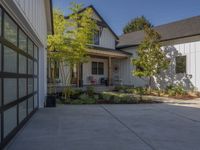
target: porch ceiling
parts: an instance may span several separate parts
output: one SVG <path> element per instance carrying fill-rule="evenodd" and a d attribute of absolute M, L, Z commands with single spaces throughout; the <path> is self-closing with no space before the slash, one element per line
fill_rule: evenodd
<path fill-rule="evenodd" d="M 102 50 L 104 49 L 88 49 L 88 51 L 89 55 L 100 56 L 105 57 L 109 57 L 122 59 L 130 57 L 131 55 L 132 54 L 121 51 L 117 50 L 106 49 Z"/>

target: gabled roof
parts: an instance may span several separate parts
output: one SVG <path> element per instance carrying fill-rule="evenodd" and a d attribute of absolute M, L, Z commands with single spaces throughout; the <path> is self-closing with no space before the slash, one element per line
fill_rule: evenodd
<path fill-rule="evenodd" d="M 103 18 L 98 12 L 93 5 L 90 5 L 80 10 L 79 13 L 83 12 L 84 11 L 88 8 L 94 9 L 93 10 L 96 14 L 108 28 L 115 37 L 117 40 L 118 38 L 118 37 L 115 33 L 107 23 Z M 70 16 L 65 16 L 65 19 L 68 19 L 69 17 Z"/>
<path fill-rule="evenodd" d="M 200 35 L 200 16 L 197 16 L 174 22 L 158 26 L 154 27 L 154 28 L 161 36 L 161 41 L 166 41 L 171 40 L 188 37 Z M 139 45 L 144 38 L 145 34 L 144 35 L 144 31 L 138 31 L 126 34 L 125 34 L 119 37 L 119 42 L 117 46 L 117 48 L 125 48 Z"/>

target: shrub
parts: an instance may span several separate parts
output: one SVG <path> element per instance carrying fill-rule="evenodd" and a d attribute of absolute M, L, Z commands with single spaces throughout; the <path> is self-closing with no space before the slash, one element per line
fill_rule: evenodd
<path fill-rule="evenodd" d="M 70 99 L 73 94 L 74 94 L 74 90 L 70 87 L 68 87 L 63 90 L 63 95 L 65 99 Z"/>
<path fill-rule="evenodd" d="M 84 93 L 83 90 L 79 89 L 78 89 L 74 90 L 75 91 L 71 94 L 71 98 L 74 99 L 78 99 L 80 95 Z"/>
<path fill-rule="evenodd" d="M 103 100 L 108 101 L 110 100 L 111 96 L 109 93 L 105 92 L 104 92 L 102 93 L 101 93 L 99 98 Z"/>
<path fill-rule="evenodd" d="M 143 95 L 147 95 L 148 93 L 148 92 L 147 88 L 143 87 L 137 87 L 135 88 L 131 91 L 135 94 Z"/>
<path fill-rule="evenodd" d="M 94 87 L 90 86 L 88 86 L 86 90 L 86 92 L 89 96 L 93 96 L 95 93 Z"/>
<path fill-rule="evenodd" d="M 167 86 L 166 91 L 166 93 L 170 96 L 185 95 L 186 93 L 186 91 L 185 91 L 183 86 L 180 84 L 178 85 L 171 85 Z"/>
<path fill-rule="evenodd" d="M 119 92 L 125 92 L 127 88 L 128 87 L 122 86 L 115 86 L 114 89 L 114 91 Z"/>

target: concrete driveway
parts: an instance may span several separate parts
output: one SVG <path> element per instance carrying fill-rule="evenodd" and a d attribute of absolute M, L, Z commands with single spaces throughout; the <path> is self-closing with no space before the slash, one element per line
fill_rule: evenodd
<path fill-rule="evenodd" d="M 8 150 L 196 150 L 200 149 L 200 105 L 195 103 L 189 103 L 183 104 L 162 104 L 128 105 L 85 105 L 75 106 L 71 105 L 65 106 L 59 106 L 55 108 L 42 109 L 38 111 L 16 137 L 8 146 Z"/>

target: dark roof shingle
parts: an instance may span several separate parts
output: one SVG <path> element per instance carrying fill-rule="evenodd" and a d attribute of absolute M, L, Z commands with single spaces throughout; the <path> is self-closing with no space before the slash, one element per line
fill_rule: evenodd
<path fill-rule="evenodd" d="M 200 16 L 195 16 L 197 17 L 194 17 L 166 24 L 154 27 L 154 28 L 161 36 L 161 41 L 165 41 L 179 38 L 188 37 L 198 35 L 200 35 Z M 144 38 L 144 31 L 137 31 L 131 33 L 125 34 L 119 37 L 119 42 L 117 46 L 117 48 L 123 48 L 127 47 L 136 46 L 140 44 L 140 43 Z"/>

